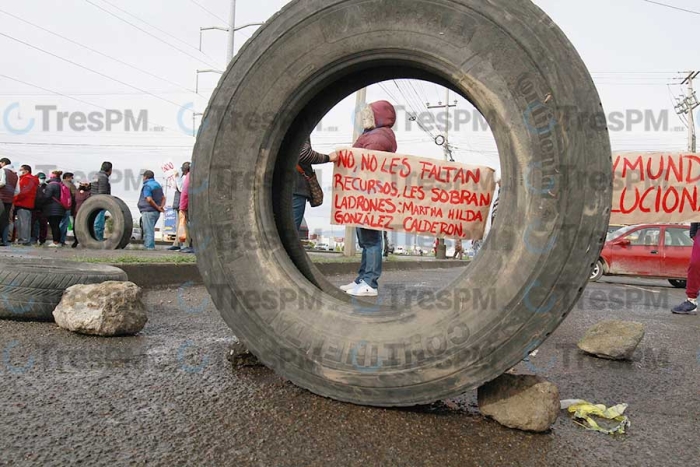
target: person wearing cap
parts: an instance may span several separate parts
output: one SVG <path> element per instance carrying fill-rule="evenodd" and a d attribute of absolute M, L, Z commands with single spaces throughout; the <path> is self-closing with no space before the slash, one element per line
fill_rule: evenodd
<path fill-rule="evenodd" d="M 154 178 L 154 172 L 150 170 L 146 170 L 143 175 L 143 185 L 138 203 L 138 207 L 141 215 L 144 237 L 144 246 L 146 250 L 155 250 L 155 227 L 161 213 L 165 212 L 165 204 L 166 200 L 161 186 Z"/>

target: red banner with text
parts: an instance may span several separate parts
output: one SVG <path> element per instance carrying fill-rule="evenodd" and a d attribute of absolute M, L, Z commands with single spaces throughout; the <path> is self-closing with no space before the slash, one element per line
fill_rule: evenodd
<path fill-rule="evenodd" d="M 337 150 L 339 157 L 334 167 L 332 201 L 332 224 L 362 227 L 377 230 L 395 231 L 446 238 L 479 239 L 483 236 L 495 189 L 494 171 L 490 168 L 369 150 L 344 148 Z"/>
<path fill-rule="evenodd" d="M 691 153 L 623 153 L 613 155 L 613 203 L 610 224 L 670 223 L 700 222 L 700 205 L 698 195 L 700 179 L 700 155 Z"/>

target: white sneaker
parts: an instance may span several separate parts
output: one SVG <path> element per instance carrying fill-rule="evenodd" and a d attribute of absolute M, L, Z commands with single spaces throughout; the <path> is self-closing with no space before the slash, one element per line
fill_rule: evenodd
<path fill-rule="evenodd" d="M 46 242 L 48 243 L 47 246 L 49 248 L 59 248 L 60 246 L 60 244 L 53 243 L 53 242 L 50 243 Z"/>
<path fill-rule="evenodd" d="M 347 292 L 354 289 L 358 284 L 354 282 L 351 283 L 343 286 L 340 286 L 340 290 Z"/>
<path fill-rule="evenodd" d="M 346 291 L 350 295 L 360 297 L 374 297 L 378 296 L 378 289 L 373 288 L 367 284 L 364 280 L 359 283 L 352 290 Z"/>

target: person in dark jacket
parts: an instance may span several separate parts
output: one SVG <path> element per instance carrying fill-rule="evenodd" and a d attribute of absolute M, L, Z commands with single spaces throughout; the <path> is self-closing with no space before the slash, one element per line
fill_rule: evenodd
<path fill-rule="evenodd" d="M 46 198 L 43 207 L 43 211 L 48 220 L 52 235 L 52 243 L 49 243 L 48 247 L 58 247 L 62 246 L 60 242 L 60 223 L 64 216 L 66 211 L 60 202 L 62 181 L 61 180 L 61 172 L 51 172 L 51 178 L 47 185 L 45 192 Z"/>
<path fill-rule="evenodd" d="M 697 235 L 700 228 L 700 223 L 692 223 L 690 229 L 690 236 L 693 240 L 693 244 L 690 262 L 687 275 L 686 292 L 687 300 L 672 309 L 673 314 L 692 315 L 696 315 L 698 306 L 698 295 L 700 291 L 700 235 Z"/>
<path fill-rule="evenodd" d="M 10 217 L 12 210 L 14 198 L 18 189 L 18 175 L 13 169 L 11 161 L 7 158 L 2 158 L 0 161 L 0 201 L 4 207 L 0 211 L 0 246 L 9 246 L 9 231 Z"/>
<path fill-rule="evenodd" d="M 72 206 L 71 210 L 67 210 L 62 220 L 60 225 L 61 235 L 61 245 L 64 246 L 66 245 L 66 240 L 68 228 L 71 223 L 71 216 L 73 215 L 75 205 L 75 201 L 77 190 L 73 181 L 74 177 L 74 173 L 67 172 L 62 175 L 62 183 L 70 189 L 72 201 L 71 206 Z"/>
<path fill-rule="evenodd" d="M 293 213 L 297 232 L 299 232 L 304 217 L 307 201 L 311 199 L 310 185 L 307 177 L 313 174 L 312 165 L 322 164 L 335 161 L 337 158 L 336 152 L 329 155 L 319 153 L 313 150 L 311 145 L 310 138 L 307 138 L 301 149 L 298 161 L 298 167 L 302 169 L 303 173 L 297 169 L 296 176 L 296 182 L 293 194 Z"/>
<path fill-rule="evenodd" d="M 395 153 L 397 149 L 397 142 L 392 128 L 396 121 L 396 112 L 394 106 L 386 101 L 377 101 L 367 106 L 362 112 L 362 119 L 364 132 L 355 143 L 353 147 L 357 148 L 374 150 Z M 382 235 L 380 231 L 362 228 L 356 228 L 359 245 L 363 250 L 361 263 L 357 279 L 352 283 L 340 288 L 352 296 L 364 296 L 373 297 L 378 295 L 378 281 L 382 272 Z"/>
<path fill-rule="evenodd" d="M 38 172 L 37 176 L 39 183 L 35 200 L 35 207 L 32 213 L 32 234 L 31 243 L 34 244 L 38 242 L 40 246 L 43 246 L 46 242 L 48 230 L 48 220 L 43 212 L 43 203 L 45 198 L 44 193 L 47 185 L 46 176 L 43 172 Z"/>
<path fill-rule="evenodd" d="M 111 187 L 109 179 L 112 173 L 113 166 L 111 162 L 106 161 L 102 163 L 101 168 L 91 183 L 91 195 L 111 195 Z M 106 211 L 102 210 L 97 215 L 94 224 L 95 239 L 99 241 L 104 241 L 105 219 Z"/>
<path fill-rule="evenodd" d="M 76 219 L 79 211 L 82 205 L 91 195 L 91 184 L 87 182 L 81 182 L 77 190 L 75 197 L 75 201 L 74 205 L 73 212 L 74 219 Z M 77 248 L 79 241 L 75 235 L 74 242 L 71 246 L 73 248 Z"/>

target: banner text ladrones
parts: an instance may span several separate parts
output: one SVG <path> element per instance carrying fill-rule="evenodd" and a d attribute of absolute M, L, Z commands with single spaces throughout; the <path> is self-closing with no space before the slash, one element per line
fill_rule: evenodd
<path fill-rule="evenodd" d="M 362 149 L 338 149 L 339 158 L 334 167 L 332 205 L 332 224 L 356 226 L 379 230 L 396 231 L 447 238 L 482 239 L 494 192 L 494 172 L 491 168 Z"/>

